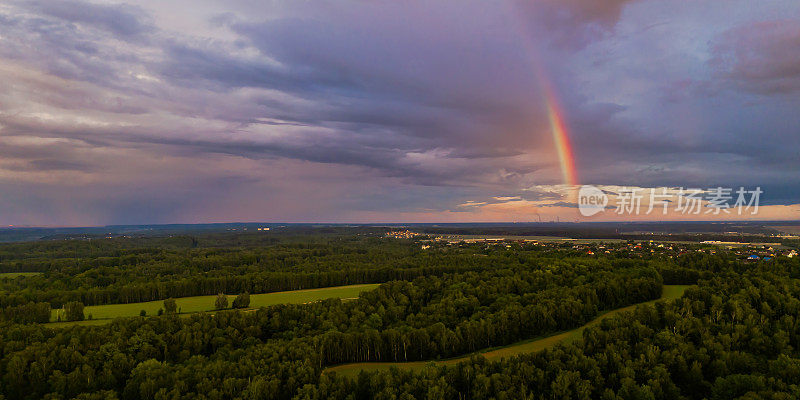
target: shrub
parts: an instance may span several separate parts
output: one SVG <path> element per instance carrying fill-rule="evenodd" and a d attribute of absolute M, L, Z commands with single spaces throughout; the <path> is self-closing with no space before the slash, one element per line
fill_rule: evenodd
<path fill-rule="evenodd" d="M 238 295 L 234 300 L 232 306 L 234 308 L 245 308 L 249 307 L 250 303 L 250 297 L 249 293 L 245 292 Z"/>

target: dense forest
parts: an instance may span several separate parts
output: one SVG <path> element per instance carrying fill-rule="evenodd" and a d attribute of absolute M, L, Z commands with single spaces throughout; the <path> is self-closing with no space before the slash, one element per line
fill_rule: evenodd
<path fill-rule="evenodd" d="M 524 244 L 439 246 L 423 250 L 417 241 L 335 234 L 291 237 L 275 235 L 202 235 L 195 237 L 53 241 L 0 245 L 0 272 L 38 271 L 40 275 L 0 279 L 0 398 L 11 399 L 184 399 L 303 399 L 600 398 L 607 399 L 800 398 L 800 262 L 782 256 L 768 263 L 747 263 L 725 254 L 689 253 L 675 259 L 656 255 L 631 260 L 614 255 L 590 257 L 565 249 L 554 251 Z M 332 299 L 304 304 L 270 306 L 251 311 L 232 310 L 206 314 L 119 318 L 106 325 L 55 328 L 34 317 L 69 303 L 98 304 L 174 298 L 197 294 L 254 293 L 362 282 L 383 283 L 353 300 Z M 340 363 L 375 361 L 394 362 L 445 359 L 579 327 L 602 312 L 659 298 L 664 284 L 692 284 L 681 299 L 636 307 L 584 331 L 582 340 L 540 352 L 490 361 L 478 356 L 454 366 L 430 367 L 418 372 L 397 370 L 364 372 L 354 379 L 322 371 Z"/>
<path fill-rule="evenodd" d="M 42 275 L 20 279 L 0 279 L 0 307 L 17 306 L 33 302 L 47 302 L 57 308 L 70 301 L 79 301 L 86 305 L 128 303 L 221 293 L 260 293 L 361 283 L 380 283 L 395 280 L 410 280 L 419 276 L 483 269 L 497 264 L 498 260 L 477 258 L 470 252 L 446 253 L 423 253 L 416 247 L 394 244 L 385 240 L 359 240 L 355 238 L 322 238 L 310 236 L 305 240 L 290 238 L 279 241 L 272 237 L 260 235 L 229 238 L 221 236 L 217 242 L 210 238 L 177 237 L 165 239 L 151 238 L 136 240 L 131 243 L 124 239 L 62 242 L 40 242 L 0 246 L 0 272 L 43 272 Z"/>
<path fill-rule="evenodd" d="M 587 329 L 582 341 L 548 351 L 508 358 L 500 362 L 487 362 L 480 358 L 452 367 L 427 369 L 423 375 L 396 370 L 379 373 L 362 373 L 356 380 L 338 379 L 334 376 L 323 375 L 318 383 L 306 386 L 297 394 L 297 398 L 442 398 L 670 399 L 752 399 L 759 398 L 800 399 L 800 328 L 797 323 L 800 310 L 800 287 L 796 278 L 787 276 L 786 270 L 755 270 L 739 273 L 728 271 L 689 290 L 682 298 L 670 303 L 658 303 L 604 321 L 599 327 Z"/>

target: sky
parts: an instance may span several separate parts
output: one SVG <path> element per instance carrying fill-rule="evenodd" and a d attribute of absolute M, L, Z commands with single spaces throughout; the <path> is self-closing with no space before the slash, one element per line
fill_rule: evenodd
<path fill-rule="evenodd" d="M 236 222 L 491 222 L 695 219 L 800 219 L 800 2 L 735 0 L 683 1 L 651 0 L 423 1 L 138 1 L 134 2 L 5 0 L 0 1 L 0 225 L 75 226 L 118 224 Z M 716 187 L 761 189 L 759 214 L 711 213 L 705 202 L 701 214 L 636 215 L 620 213 L 624 189 L 701 188 L 706 193 Z M 578 213 L 576 194 L 579 185 L 595 185 L 610 196 L 608 210 L 588 218 Z M 554 133 L 554 116 L 563 126 L 563 136 Z M 574 181 L 565 181 L 565 167 L 572 170 Z"/>

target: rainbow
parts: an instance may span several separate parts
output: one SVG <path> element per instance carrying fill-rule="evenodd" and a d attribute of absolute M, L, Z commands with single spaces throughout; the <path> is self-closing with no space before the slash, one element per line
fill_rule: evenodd
<path fill-rule="evenodd" d="M 567 185 L 574 186 L 578 185 L 577 173 L 577 169 L 570 139 L 568 135 L 568 131 L 564 122 L 563 111 L 560 107 L 556 97 L 552 91 L 546 88 L 545 93 L 546 106 L 552 134 L 555 145 L 558 155 L 563 178 L 563 183 Z"/>
<path fill-rule="evenodd" d="M 554 89 L 547 77 L 546 68 L 540 61 L 538 46 L 531 39 L 531 35 L 527 34 L 525 27 L 526 21 L 519 17 L 525 13 L 510 6 L 508 10 L 509 20 L 514 22 L 513 26 L 520 38 L 520 42 L 530 54 L 529 61 L 537 81 L 541 88 L 544 96 L 552 135 L 558 156 L 564 184 L 574 187 L 578 185 L 577 167 L 567 127 L 565 123 L 564 112 L 560 105 Z"/>

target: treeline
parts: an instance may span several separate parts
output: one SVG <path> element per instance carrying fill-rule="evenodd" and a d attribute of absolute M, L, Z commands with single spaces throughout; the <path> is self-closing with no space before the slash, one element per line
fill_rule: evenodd
<path fill-rule="evenodd" d="M 662 290 L 661 280 L 652 278 L 610 277 L 602 283 L 582 285 L 574 288 L 557 288 L 541 292 L 534 296 L 527 296 L 521 301 L 494 312 L 481 313 L 480 318 L 470 318 L 451 328 L 440 322 L 422 328 L 406 329 L 367 330 L 347 333 L 332 331 L 322 336 L 319 342 L 322 364 L 329 365 L 350 362 L 385 361 L 413 361 L 437 358 L 447 358 L 472 352 L 480 349 L 504 345 L 526 339 L 580 326 L 597 316 L 598 311 L 616 308 L 658 298 Z"/>
<path fill-rule="evenodd" d="M 448 252 L 423 252 L 414 244 L 374 238 L 311 237 L 299 242 L 287 239 L 280 241 L 244 236 L 244 244 L 232 247 L 193 247 L 190 240 L 202 243 L 208 238 L 163 238 L 164 247 L 158 247 L 159 240 L 148 238 L 146 247 L 132 238 L 129 243 L 121 239 L 112 240 L 108 243 L 79 241 L 72 241 L 6 245 L 19 250 L 28 249 L 31 253 L 28 258 L 13 258 L 0 262 L 0 271 L 26 269 L 44 271 L 41 275 L 15 279 L 0 279 L 0 307 L 16 306 L 33 302 L 49 302 L 54 309 L 70 301 L 80 301 L 87 305 L 140 302 L 176 297 L 243 292 L 257 293 L 350 284 L 383 282 L 395 279 L 411 279 L 423 275 L 522 265 L 526 260 L 511 259 L 499 253 L 477 258 L 478 249 L 458 249 Z M 36 268 L 18 267 L 20 262 L 31 263 Z M 186 247 L 177 246 L 185 240 Z"/>
<path fill-rule="evenodd" d="M 77 246 L 75 253 L 83 257 L 50 259 L 42 275 L 0 281 L 0 307 L 18 306 L 32 302 L 49 302 L 52 308 L 61 308 L 66 302 L 76 301 L 88 305 L 96 305 L 155 301 L 170 298 L 227 293 L 261 293 L 363 283 L 378 283 L 394 280 L 410 280 L 420 276 L 498 268 L 538 268 L 548 263 L 572 260 L 557 254 L 543 255 L 536 250 L 512 251 L 485 248 L 479 245 L 442 251 L 422 251 L 417 244 L 374 238 L 313 238 L 306 242 L 267 241 L 263 246 L 221 247 L 192 247 L 190 238 L 165 238 L 164 248 L 146 247 L 123 247 L 121 239 L 99 245 L 96 250 L 84 241 L 31 244 L 32 260 L 45 260 L 44 254 L 52 252 L 60 257 L 71 254 L 63 247 Z M 150 246 L 159 242 L 155 239 L 147 239 Z M 638 265 L 649 265 L 640 260 Z M 177 246 L 185 241 L 186 247 Z M 202 243 L 204 239 L 191 239 Z"/>
<path fill-rule="evenodd" d="M 32 302 L 48 302 L 54 309 L 72 301 L 77 301 L 89 305 L 145 302 L 171 298 L 218 294 L 223 293 L 235 294 L 244 292 L 253 293 L 264 293 L 356 284 L 381 283 L 393 280 L 412 280 L 417 277 L 467 271 L 486 268 L 471 266 L 449 266 L 443 267 L 359 269 L 313 273 L 265 272 L 241 276 L 209 277 L 197 276 L 174 281 L 142 283 L 114 288 L 94 288 L 74 290 L 27 290 L 6 294 L 0 294 L 0 306 L 9 307 Z"/>
<path fill-rule="evenodd" d="M 51 315 L 51 308 L 49 303 L 41 303 L 31 302 L 23 305 L 6 307 L 0 310 L 0 321 L 8 321 L 21 324 L 30 323 L 45 323 L 49 322 Z"/>

